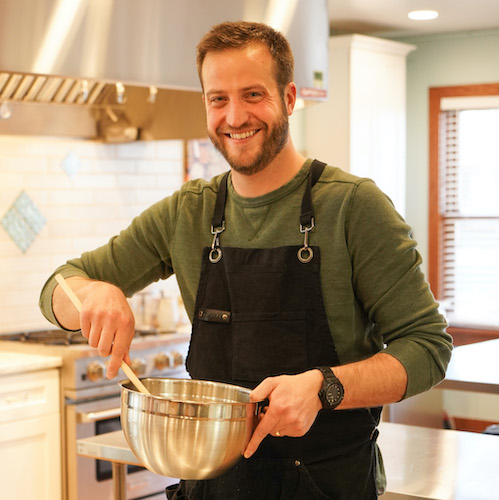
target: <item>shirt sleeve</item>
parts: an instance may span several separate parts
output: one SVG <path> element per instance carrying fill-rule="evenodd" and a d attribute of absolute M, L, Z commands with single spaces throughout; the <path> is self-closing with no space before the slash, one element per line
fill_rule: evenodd
<path fill-rule="evenodd" d="M 421 269 L 422 260 L 411 234 L 411 229 L 396 211 L 388 197 L 382 193 L 371 180 L 360 181 L 352 198 L 347 230 L 348 244 L 353 266 L 353 284 L 356 294 L 369 318 L 381 336 L 386 347 L 384 351 L 398 359 L 404 367 L 408 376 L 408 384 L 404 399 L 429 389 L 443 379 L 451 356 L 452 340 L 445 330 L 447 325 L 444 317 L 439 313 L 437 304 Z"/>
<path fill-rule="evenodd" d="M 81 257 L 70 260 L 55 271 L 46 282 L 41 292 L 39 305 L 43 315 L 51 322 L 62 328 L 55 317 L 52 307 L 52 295 L 57 283 L 54 277 L 57 273 L 61 273 L 65 278 L 72 276 L 80 276 L 108 282 L 118 286 L 128 298 L 153 282 L 169 277 L 173 272 L 169 250 L 169 243 L 172 239 L 175 231 L 176 209 L 178 203 L 179 195 L 175 194 L 153 205 L 133 220 L 128 227 L 110 239 L 108 243 L 94 250 L 83 253 Z"/>

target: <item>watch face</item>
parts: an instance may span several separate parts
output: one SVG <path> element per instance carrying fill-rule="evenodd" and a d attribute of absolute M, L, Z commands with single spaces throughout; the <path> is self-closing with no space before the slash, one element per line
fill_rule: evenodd
<path fill-rule="evenodd" d="M 325 394 L 327 402 L 331 405 L 333 405 L 337 403 L 341 400 L 341 390 L 338 386 L 334 385 L 330 385 L 327 389 Z"/>

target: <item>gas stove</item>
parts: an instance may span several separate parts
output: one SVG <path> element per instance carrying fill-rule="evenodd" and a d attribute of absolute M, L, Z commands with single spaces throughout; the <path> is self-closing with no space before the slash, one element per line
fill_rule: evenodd
<path fill-rule="evenodd" d="M 120 389 L 116 379 L 108 380 L 105 376 L 108 358 L 101 358 L 96 349 L 89 346 L 85 337 L 79 332 L 68 332 L 58 329 L 21 332 L 0 335 L 0 347 L 9 350 L 59 356 L 63 359 L 61 373 L 61 389 L 65 399 L 82 401 L 89 398 L 104 397 L 119 393 Z M 158 333 L 151 331 L 137 331 L 130 348 L 131 368 L 139 378 L 154 377 L 187 376 L 184 365 L 190 337 L 190 330 L 185 329 L 172 333 Z M 117 379 L 126 379 L 121 371 Z"/>
<path fill-rule="evenodd" d="M 7 341 L 13 341 L 46 345 L 62 345 L 85 344 L 87 343 L 87 339 L 79 332 L 68 332 L 61 330 L 42 330 L 40 331 L 33 331 L 5 334 L 0 337 L 0 340 Z"/>

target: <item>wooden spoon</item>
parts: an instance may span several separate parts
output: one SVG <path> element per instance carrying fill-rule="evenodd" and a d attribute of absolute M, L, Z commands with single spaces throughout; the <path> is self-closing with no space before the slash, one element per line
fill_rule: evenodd
<path fill-rule="evenodd" d="M 82 307 L 81 301 L 79 299 L 59 272 L 55 277 L 56 280 L 78 311 L 80 312 Z M 121 367 L 128 378 L 133 384 L 139 392 L 149 395 L 151 394 L 144 385 L 127 364 L 122 360 Z"/>

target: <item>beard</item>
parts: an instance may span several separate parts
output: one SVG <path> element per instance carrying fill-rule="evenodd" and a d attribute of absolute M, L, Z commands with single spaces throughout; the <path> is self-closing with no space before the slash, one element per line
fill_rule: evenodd
<path fill-rule="evenodd" d="M 259 128 L 258 134 L 264 134 L 263 142 L 260 151 L 251 158 L 244 159 L 245 148 L 243 148 L 236 154 L 231 154 L 226 146 L 224 141 L 226 137 L 218 128 L 215 133 L 208 131 L 208 135 L 214 146 L 224 157 L 234 171 L 246 175 L 252 175 L 265 169 L 274 159 L 278 155 L 285 145 L 287 141 L 289 133 L 289 124 L 287 115 L 284 108 L 269 133 L 269 126 L 264 123 L 253 128 Z"/>

